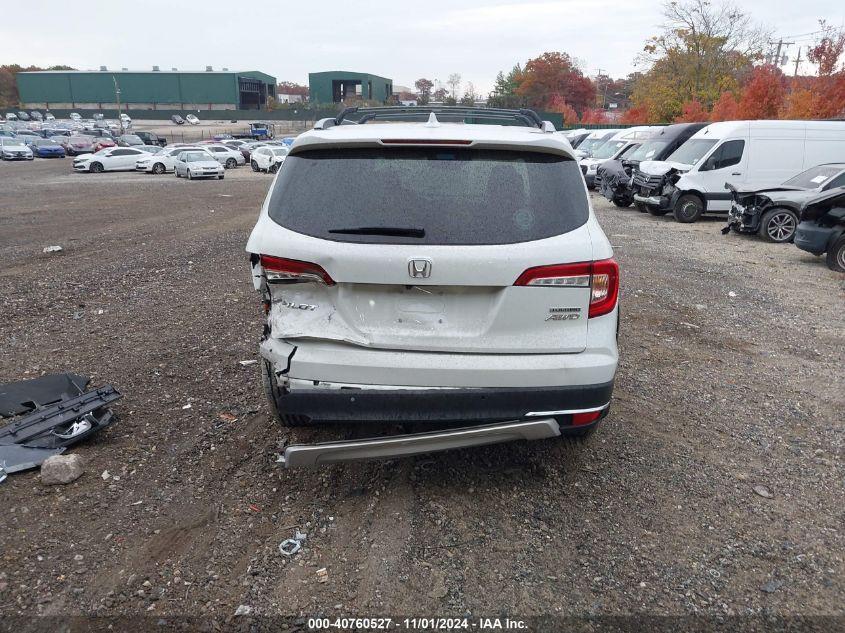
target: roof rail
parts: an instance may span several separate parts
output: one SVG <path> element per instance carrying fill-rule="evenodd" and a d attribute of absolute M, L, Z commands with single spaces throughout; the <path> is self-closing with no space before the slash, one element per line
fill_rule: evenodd
<path fill-rule="evenodd" d="M 335 125 L 361 124 L 378 119 L 385 120 L 413 120 L 426 121 L 433 112 L 439 121 L 457 121 L 464 122 L 476 120 L 483 121 L 513 121 L 520 125 L 544 129 L 543 122 L 532 109 L 515 109 L 483 108 L 459 106 L 433 106 L 347 107 L 333 119 L 322 119 L 317 125 L 318 129 L 326 129 Z"/>

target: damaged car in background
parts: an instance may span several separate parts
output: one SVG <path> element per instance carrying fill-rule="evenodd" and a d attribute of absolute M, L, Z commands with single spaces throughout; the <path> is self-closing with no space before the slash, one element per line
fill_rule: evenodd
<path fill-rule="evenodd" d="M 663 160 L 669 156 L 693 135 L 708 124 L 702 123 L 680 123 L 656 129 L 650 139 L 646 140 L 635 150 L 620 159 L 605 161 L 597 170 L 596 184 L 601 194 L 617 206 L 626 207 L 634 203 L 635 186 L 632 181 L 632 172 L 637 169 L 642 161 L 656 161 Z M 643 202 L 635 202 L 639 211 L 644 212 L 649 209 Z"/>
<path fill-rule="evenodd" d="M 654 129 L 658 129 L 661 126 L 638 126 L 619 131 L 591 152 L 591 156 L 580 160 L 579 165 L 588 189 L 592 189 L 598 186 L 596 179 L 597 172 L 599 165 L 609 160 L 617 160 L 630 153 L 652 134 Z"/>
<path fill-rule="evenodd" d="M 815 198 L 821 193 L 845 186 L 845 163 L 833 163 L 813 167 L 787 180 L 780 185 L 773 187 L 756 188 L 748 186 L 736 186 L 729 182 L 725 186 L 731 193 L 732 203 L 724 233 L 731 231 L 746 234 L 756 234 L 770 242 L 781 243 L 793 241 L 798 224 L 801 208 L 807 201 Z"/>
<path fill-rule="evenodd" d="M 571 146 L 532 110 L 427 107 L 351 108 L 298 137 L 280 169 L 247 244 L 254 286 L 260 293 L 267 318 L 260 347 L 262 376 L 271 409 L 282 426 L 334 426 L 344 437 L 368 424 L 399 435 L 286 447 L 280 462 L 289 467 L 328 464 L 340 461 L 391 457 L 511 441 L 587 436 L 608 413 L 618 361 L 617 345 L 619 270 L 611 246 L 593 212 Z"/>
<path fill-rule="evenodd" d="M 845 121 L 804 121 L 766 120 L 762 121 L 727 121 L 710 124 L 696 133 L 664 161 L 643 161 L 634 172 L 634 200 L 646 205 L 651 213 L 658 215 L 672 212 L 677 221 L 685 223 L 695 222 L 705 213 L 727 214 L 731 207 L 732 196 L 724 187 L 728 181 L 738 188 L 749 182 L 758 188 L 775 185 L 812 166 L 840 160 L 845 153 Z"/>
<path fill-rule="evenodd" d="M 838 272 L 845 272 L 845 189 L 840 187 L 817 194 L 805 202 L 800 213 L 800 219 L 793 243 L 801 249 L 818 256 L 826 254 L 826 263 L 831 270 Z"/>

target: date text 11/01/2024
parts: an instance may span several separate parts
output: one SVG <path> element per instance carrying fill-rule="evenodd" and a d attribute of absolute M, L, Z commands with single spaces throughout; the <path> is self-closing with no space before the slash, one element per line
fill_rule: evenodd
<path fill-rule="evenodd" d="M 420 630 L 527 630 L 527 625 L 523 620 L 507 618 L 482 618 L 474 619 L 466 618 L 426 617 L 404 618 L 400 619 L 375 617 L 371 618 L 348 618 L 339 617 L 335 618 L 308 618 L 307 625 L 309 630 L 345 630 L 349 629 L 360 630 L 384 630 L 397 629 Z"/>

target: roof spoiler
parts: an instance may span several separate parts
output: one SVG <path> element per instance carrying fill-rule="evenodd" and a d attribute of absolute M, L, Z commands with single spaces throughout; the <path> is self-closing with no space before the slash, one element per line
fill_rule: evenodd
<path fill-rule="evenodd" d="M 327 129 L 337 125 L 360 124 L 375 120 L 414 121 L 424 122 L 430 120 L 430 115 L 434 114 L 438 120 L 469 123 L 490 121 L 511 122 L 524 126 L 537 128 L 544 132 L 555 132 L 552 122 L 542 120 L 533 109 L 515 109 L 483 108 L 456 106 L 394 106 L 373 108 L 372 107 L 346 107 L 334 118 L 325 118 L 315 122 L 315 129 Z"/>

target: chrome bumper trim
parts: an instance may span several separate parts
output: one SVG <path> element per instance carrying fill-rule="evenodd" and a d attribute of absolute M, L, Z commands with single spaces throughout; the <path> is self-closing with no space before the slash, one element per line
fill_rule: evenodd
<path fill-rule="evenodd" d="M 580 409 L 558 410 L 550 411 L 530 412 L 526 413 L 526 417 L 540 417 L 560 415 L 569 415 L 583 413 L 591 413 L 604 410 L 611 404 L 609 403 L 596 407 Z"/>

